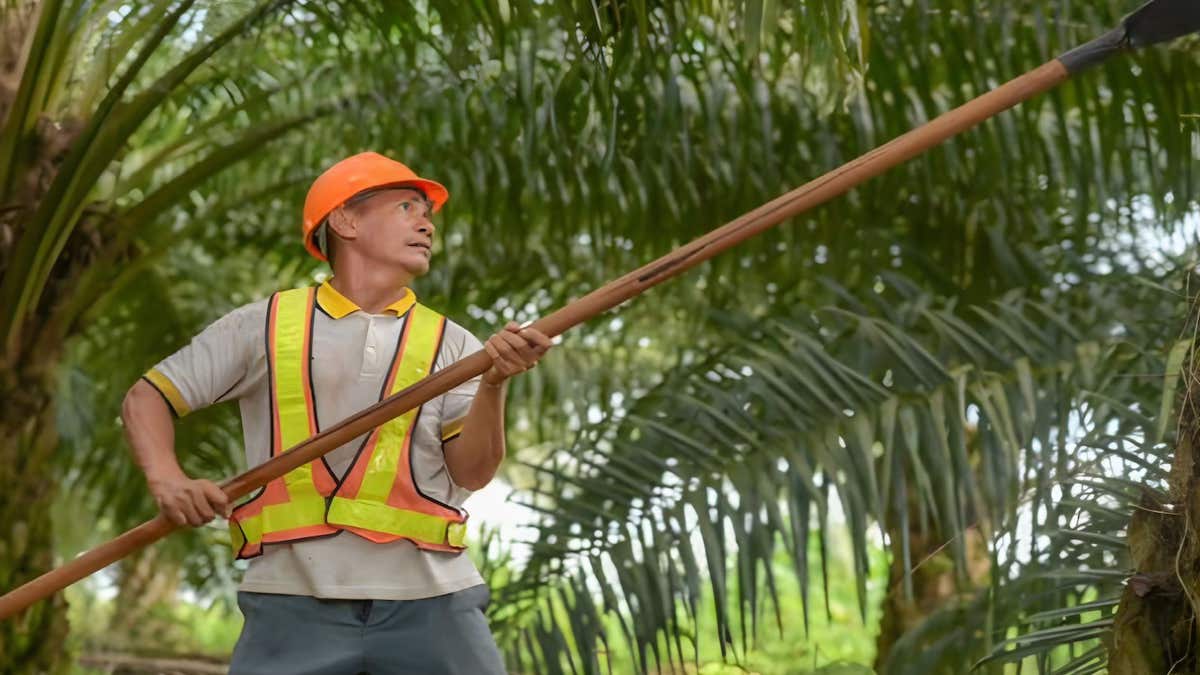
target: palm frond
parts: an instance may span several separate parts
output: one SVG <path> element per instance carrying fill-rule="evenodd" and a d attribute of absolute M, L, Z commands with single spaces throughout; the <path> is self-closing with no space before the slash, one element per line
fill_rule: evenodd
<path fill-rule="evenodd" d="M 1057 440 L 1073 422 L 1087 424 L 1091 415 L 1111 427 L 1114 418 L 1099 409 L 1113 404 L 1088 392 L 1094 387 L 1110 393 L 1139 391 L 1138 372 L 1163 368 L 1163 360 L 1113 337 L 1112 314 L 1099 321 L 1084 321 L 1089 312 L 1071 309 L 1082 298 L 1102 295 L 1110 304 L 1121 298 L 1143 308 L 1175 299 L 1119 282 L 1120 277 L 1095 279 L 1055 296 L 1052 303 L 1006 296 L 993 304 L 1026 320 L 1001 332 L 978 316 L 1002 313 L 984 306 L 955 311 L 953 302 L 922 296 L 890 303 L 893 320 L 837 307 L 790 319 L 743 320 L 737 333 L 750 341 L 685 370 L 633 405 L 627 416 L 588 430 L 571 448 L 530 469 L 538 476 L 528 502 L 542 514 L 528 567 L 513 589 L 536 588 L 558 577 L 578 577 L 627 599 L 602 608 L 631 622 L 629 646 L 644 670 L 686 663 L 688 655 L 660 639 L 679 635 L 697 598 L 692 589 L 710 574 L 721 643 L 744 652 L 766 604 L 778 606 L 769 564 L 779 549 L 787 552 L 801 581 L 809 578 L 808 540 L 837 526 L 848 529 L 863 604 L 870 542 L 882 529 L 902 540 L 888 542 L 895 554 L 907 547 L 910 527 L 946 541 L 964 587 L 968 589 L 965 532 L 973 528 L 989 540 L 1015 530 L 1028 507 L 1059 509 L 1049 492 L 1034 489 L 1068 478 L 1054 467 L 1076 449 Z M 1031 537 L 1069 537 L 1058 520 L 1035 521 Z M 1047 313 L 1058 314 L 1074 331 L 1036 320 Z M 1050 409 L 1040 403 L 1053 392 L 1064 408 Z M 600 638 L 591 633 L 570 638 L 576 645 Z M 912 512 L 919 520 L 901 529 L 894 526 Z M 842 513 L 840 525 L 830 518 L 833 504 Z M 579 626 L 559 626 L 567 634 Z"/>

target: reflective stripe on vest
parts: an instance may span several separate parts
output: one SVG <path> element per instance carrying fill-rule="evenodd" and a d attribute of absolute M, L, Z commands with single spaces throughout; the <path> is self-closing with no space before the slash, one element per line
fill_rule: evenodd
<path fill-rule="evenodd" d="M 465 516 L 460 510 L 422 494 L 413 477 L 411 449 L 412 437 L 421 408 L 392 419 L 371 433 L 351 468 L 336 489 L 328 511 L 327 522 L 351 531 L 374 542 L 383 543 L 405 538 L 422 548 L 437 550 L 459 550 L 465 546 Z M 409 313 L 406 326 L 384 390 L 386 397 L 398 392 L 428 376 L 433 368 L 445 327 L 445 317 L 422 305 L 416 303 Z"/>
<path fill-rule="evenodd" d="M 268 307 L 266 343 L 272 424 L 271 457 L 276 456 L 316 434 L 318 426 L 311 374 L 311 350 L 315 305 L 315 287 L 278 292 L 272 298 Z M 262 543 L 274 543 L 330 535 L 338 531 L 325 522 L 326 499 L 334 490 L 336 481 L 322 458 L 297 468 L 271 482 L 257 495 L 235 509 L 230 521 L 232 542 L 238 558 L 260 555 Z"/>
<path fill-rule="evenodd" d="M 422 548 L 457 551 L 465 546 L 465 515 L 459 510 L 421 494 L 412 477 L 410 447 L 419 407 L 371 432 L 341 484 L 337 484 L 322 458 L 272 481 L 263 492 L 235 509 L 230 522 L 233 547 L 238 558 L 259 556 L 263 543 L 276 543 L 329 535 L 344 528 L 378 543 L 406 537 Z M 279 292 L 272 300 L 268 314 L 267 345 L 273 421 L 272 456 L 304 441 L 318 431 L 310 368 L 315 288 Z M 389 376 L 383 391 L 386 396 L 412 385 L 431 373 L 444 331 L 445 317 L 416 303 L 408 313 Z"/>

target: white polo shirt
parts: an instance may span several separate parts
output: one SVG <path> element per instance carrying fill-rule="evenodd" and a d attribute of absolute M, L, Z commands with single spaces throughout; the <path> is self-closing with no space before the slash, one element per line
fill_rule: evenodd
<path fill-rule="evenodd" d="M 437 596 L 484 583 L 468 554 L 424 551 L 406 540 L 380 545 L 345 531 L 331 537 L 283 544 L 264 544 L 262 555 L 252 559 L 239 590 L 329 598 L 399 600 Z M 270 408 L 265 339 L 268 299 L 235 309 L 209 326 L 182 349 L 163 360 L 144 377 L 160 391 L 178 417 L 220 401 L 239 401 L 248 468 L 270 459 Z M 317 291 L 318 310 L 314 319 L 312 379 L 321 431 L 379 401 L 380 394 L 402 331 L 407 310 L 416 302 L 411 289 L 379 315 L 367 314 L 326 282 Z M 444 463 L 443 442 L 458 434 L 480 381 L 476 378 L 424 405 L 412 437 L 413 477 L 423 493 L 453 506 L 460 507 L 471 492 L 454 484 Z M 483 348 L 481 342 L 461 326 L 448 320 L 434 370 L 441 369 Z M 336 477 L 347 471 L 365 434 L 325 455 Z"/>

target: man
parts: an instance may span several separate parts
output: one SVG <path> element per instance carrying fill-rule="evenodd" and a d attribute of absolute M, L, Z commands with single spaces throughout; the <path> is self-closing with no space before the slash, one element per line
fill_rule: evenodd
<path fill-rule="evenodd" d="M 338 162 L 315 181 L 305 202 L 304 245 L 317 258 L 330 261 L 335 275 L 317 288 L 292 289 L 232 311 L 147 373 L 127 393 L 122 412 L 128 441 L 163 514 L 177 524 L 200 526 L 219 514 L 229 516 L 236 556 L 251 560 L 237 597 L 246 622 L 230 663 L 232 675 L 283 674 L 503 673 L 503 664 L 483 613 L 490 594 L 464 549 L 464 499 L 491 481 L 504 455 L 504 388 L 509 378 L 535 365 L 552 343 L 543 333 L 511 324 L 483 345 L 463 328 L 416 302 L 411 283 L 429 270 L 435 228 L 430 219 L 449 197 L 444 187 L 379 154 L 363 153 Z M 493 357 L 493 366 L 482 376 L 272 482 L 235 509 L 214 482 L 186 477 L 175 460 L 173 418 L 219 401 L 239 401 L 248 466 L 259 464 L 329 426 L 483 347 Z"/>

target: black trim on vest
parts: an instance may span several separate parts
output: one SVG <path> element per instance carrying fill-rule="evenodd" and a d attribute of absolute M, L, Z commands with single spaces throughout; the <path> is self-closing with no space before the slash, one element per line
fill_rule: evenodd
<path fill-rule="evenodd" d="M 272 351 L 270 347 L 272 332 L 271 316 L 278 300 L 279 292 L 272 294 L 268 302 L 265 318 L 264 343 L 267 371 L 266 376 L 269 390 L 268 399 L 268 412 L 271 417 L 268 427 L 269 451 L 271 459 L 275 456 L 274 417 L 274 399 Z M 265 493 L 267 485 L 263 485 L 245 501 L 232 508 L 230 522 L 235 524 L 239 529 L 245 542 L 235 555 L 235 559 L 247 559 L 257 556 L 246 556 L 242 553 L 250 542 L 240 522 L 234 519 L 239 511 L 262 497 Z"/>
<path fill-rule="evenodd" d="M 334 532 L 327 534 L 309 536 L 290 539 L 282 542 L 261 542 L 259 552 L 252 555 L 243 555 L 240 551 L 235 557 L 235 559 L 247 560 L 262 556 L 268 546 L 290 545 L 296 543 L 336 537 L 345 531 L 339 528 Z M 245 533 L 243 529 L 242 534 L 245 540 Z M 238 526 L 241 529 L 240 523 Z"/>
<path fill-rule="evenodd" d="M 380 389 L 379 402 L 387 397 L 390 377 L 396 366 L 400 355 L 400 350 L 413 323 L 409 320 L 415 303 L 401 316 L 396 318 L 405 320 L 405 322 L 394 349 L 387 376 L 386 375 Z M 378 426 L 367 433 L 344 474 L 337 479 L 337 483 L 327 502 L 327 515 L 333 497 L 337 496 L 346 479 L 352 473 L 360 458 L 363 451 L 372 438 L 378 431 Z"/>
<path fill-rule="evenodd" d="M 420 416 L 424 409 L 423 405 L 418 411 L 413 421 L 408 450 L 409 460 L 410 479 L 415 490 L 420 496 L 431 502 L 461 515 L 462 510 L 434 498 L 424 493 L 421 489 L 415 473 L 412 446 Z M 433 374 L 436 368 L 437 362 L 445 338 L 447 318 L 442 317 L 441 331 L 427 377 Z M 449 470 L 447 466 L 447 475 Z"/>
<path fill-rule="evenodd" d="M 270 457 L 275 457 L 277 443 L 275 417 L 277 412 L 276 393 L 274 388 L 273 375 L 275 367 L 273 351 L 270 346 L 274 331 L 274 326 L 271 319 L 279 300 L 280 292 L 276 292 L 271 296 L 266 317 L 266 328 L 264 338 L 264 343 L 266 354 L 268 393 L 268 400 L 270 420 L 269 429 L 269 449 Z"/>
<path fill-rule="evenodd" d="M 229 522 L 235 526 L 241 534 L 243 541 L 243 543 L 239 549 L 234 555 L 235 559 L 249 559 L 263 555 L 262 554 L 262 547 L 260 542 L 259 552 L 257 554 L 249 555 L 245 553 L 246 548 L 249 544 L 248 536 L 246 534 L 240 522 L 231 518 Z"/>
<path fill-rule="evenodd" d="M 302 366 L 306 371 L 308 386 L 313 404 L 312 411 L 314 426 L 319 434 L 321 426 L 317 412 L 316 395 L 313 379 L 312 365 L 314 358 L 313 352 L 315 331 L 314 330 L 317 305 L 315 291 L 312 291 L 312 310 L 306 328 L 305 340 L 307 344 L 307 359 L 302 359 Z"/>
<path fill-rule="evenodd" d="M 308 346 L 307 360 L 302 361 L 307 371 L 307 379 L 312 401 L 312 413 L 314 425 L 317 433 L 322 432 L 317 410 L 317 399 L 313 375 L 315 324 L 316 311 L 320 309 L 315 286 L 311 291 L 313 310 L 310 314 L 306 338 Z M 336 482 L 337 477 L 332 468 L 328 463 L 327 454 L 322 454 L 320 459 L 330 477 Z M 327 509 L 329 499 L 327 496 Z"/>
<path fill-rule="evenodd" d="M 336 484 L 334 489 L 326 500 L 326 520 L 328 520 L 329 511 L 332 504 L 333 498 L 337 496 L 346 478 L 349 476 L 367 444 L 377 431 L 373 429 L 368 432 L 356 451 L 353 460 L 341 477 L 336 477 Z"/>

